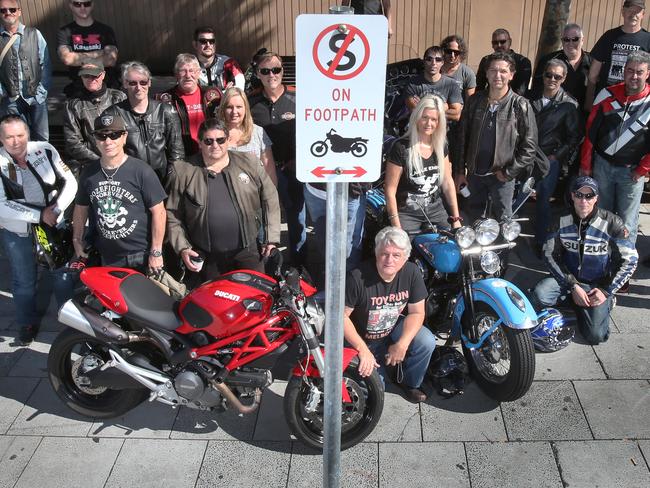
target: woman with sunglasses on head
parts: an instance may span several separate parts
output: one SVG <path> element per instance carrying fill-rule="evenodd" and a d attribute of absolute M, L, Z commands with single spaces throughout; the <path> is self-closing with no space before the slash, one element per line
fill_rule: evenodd
<path fill-rule="evenodd" d="M 147 66 L 138 61 L 131 61 L 122 65 L 122 82 L 127 95 L 127 99 L 105 110 L 102 115 L 111 116 L 119 115 L 125 121 L 128 133 L 125 148 L 125 152 L 129 155 L 142 160 L 153 168 L 161 182 L 165 182 L 171 161 L 186 157 L 181 134 L 180 118 L 171 105 L 150 98 L 149 93 L 151 86 L 151 74 Z"/>
<path fill-rule="evenodd" d="M 537 183 L 535 230 L 536 250 L 541 257 L 541 250 L 545 240 L 551 214 L 550 199 L 554 194 L 558 180 L 560 174 L 569 172 L 583 138 L 584 129 L 577 101 L 561 87 L 567 75 L 567 65 L 559 59 L 550 59 L 544 68 L 542 89 L 528 94 L 535 115 L 538 132 L 538 144 L 539 148 L 549 160 L 549 173 Z"/>
<path fill-rule="evenodd" d="M 219 118 L 225 125 L 229 131 L 228 150 L 249 153 L 259 160 L 273 182 L 277 187 L 277 178 L 274 158 L 271 148 L 272 142 L 262 127 L 254 124 L 248 99 L 243 90 L 237 87 L 230 87 L 225 93 L 219 107 Z"/>
<path fill-rule="evenodd" d="M 467 46 L 464 40 L 461 36 L 455 34 L 445 37 L 440 44 L 443 50 L 444 63 L 441 69 L 442 74 L 454 79 L 460 88 L 464 101 L 468 98 L 475 92 L 476 86 L 476 75 L 472 69 L 464 63 L 467 55 Z"/>
<path fill-rule="evenodd" d="M 447 155 L 446 142 L 446 120 L 443 101 L 435 95 L 425 95 L 417 104 L 411 113 L 408 132 L 394 144 L 387 158 L 384 187 L 389 224 L 403 229 L 412 236 L 427 228 L 430 223 L 440 228 L 460 227 L 462 221 L 459 214 L 451 166 Z M 443 196 L 451 215 L 447 214 L 441 196 Z"/>

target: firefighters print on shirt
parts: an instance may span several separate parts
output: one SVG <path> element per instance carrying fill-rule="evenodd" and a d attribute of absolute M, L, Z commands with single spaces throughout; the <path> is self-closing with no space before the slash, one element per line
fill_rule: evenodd
<path fill-rule="evenodd" d="M 91 200 L 96 202 L 98 228 L 102 236 L 106 239 L 112 240 L 123 239 L 129 236 L 138 225 L 138 219 L 131 216 L 125 204 L 137 205 L 138 198 L 129 191 L 121 187 L 121 182 L 117 181 L 106 180 L 99 182 L 99 185 L 90 195 Z"/>

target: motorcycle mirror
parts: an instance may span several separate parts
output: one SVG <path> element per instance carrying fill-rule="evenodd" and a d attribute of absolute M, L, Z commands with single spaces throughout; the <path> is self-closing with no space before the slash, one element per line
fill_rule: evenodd
<path fill-rule="evenodd" d="M 286 272 L 285 277 L 286 282 L 289 287 L 295 292 L 300 292 L 300 274 L 297 269 L 292 267 Z"/>

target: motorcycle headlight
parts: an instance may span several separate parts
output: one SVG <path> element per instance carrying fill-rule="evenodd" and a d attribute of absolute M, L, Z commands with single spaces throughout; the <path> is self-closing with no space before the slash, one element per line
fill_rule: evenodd
<path fill-rule="evenodd" d="M 499 257 L 497 253 L 493 251 L 486 251 L 481 254 L 480 261 L 481 268 L 488 274 L 494 274 L 498 272 L 500 267 L 500 261 Z"/>
<path fill-rule="evenodd" d="M 502 224 L 502 234 L 505 239 L 510 242 L 514 241 L 521 233 L 521 227 L 519 223 L 515 221 L 509 221 Z"/>
<path fill-rule="evenodd" d="M 457 244 L 463 249 L 469 248 L 473 243 L 475 241 L 476 235 L 475 231 L 470 227 L 464 226 L 457 230 L 455 236 Z"/>
<path fill-rule="evenodd" d="M 476 239 L 479 244 L 483 246 L 488 245 L 494 242 L 497 238 L 499 234 L 499 225 L 497 221 L 493 219 L 486 219 L 479 223 L 476 228 Z"/>

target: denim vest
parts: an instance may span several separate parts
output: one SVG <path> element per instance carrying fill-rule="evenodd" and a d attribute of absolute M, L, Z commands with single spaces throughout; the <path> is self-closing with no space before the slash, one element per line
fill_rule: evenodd
<path fill-rule="evenodd" d="M 25 27 L 20 42 L 18 57 L 13 45 L 8 51 L 0 67 L 0 81 L 9 97 L 14 98 L 21 95 L 25 98 L 30 98 L 35 96 L 39 84 L 41 80 L 41 67 L 39 59 L 39 54 L 37 30 L 29 27 Z M 11 38 L 8 36 L 0 36 L 0 53 Z M 20 64 L 22 69 L 23 87 L 20 86 L 19 77 L 19 66 L 18 59 L 20 59 Z M 24 86 L 25 91 L 21 90 Z"/>

